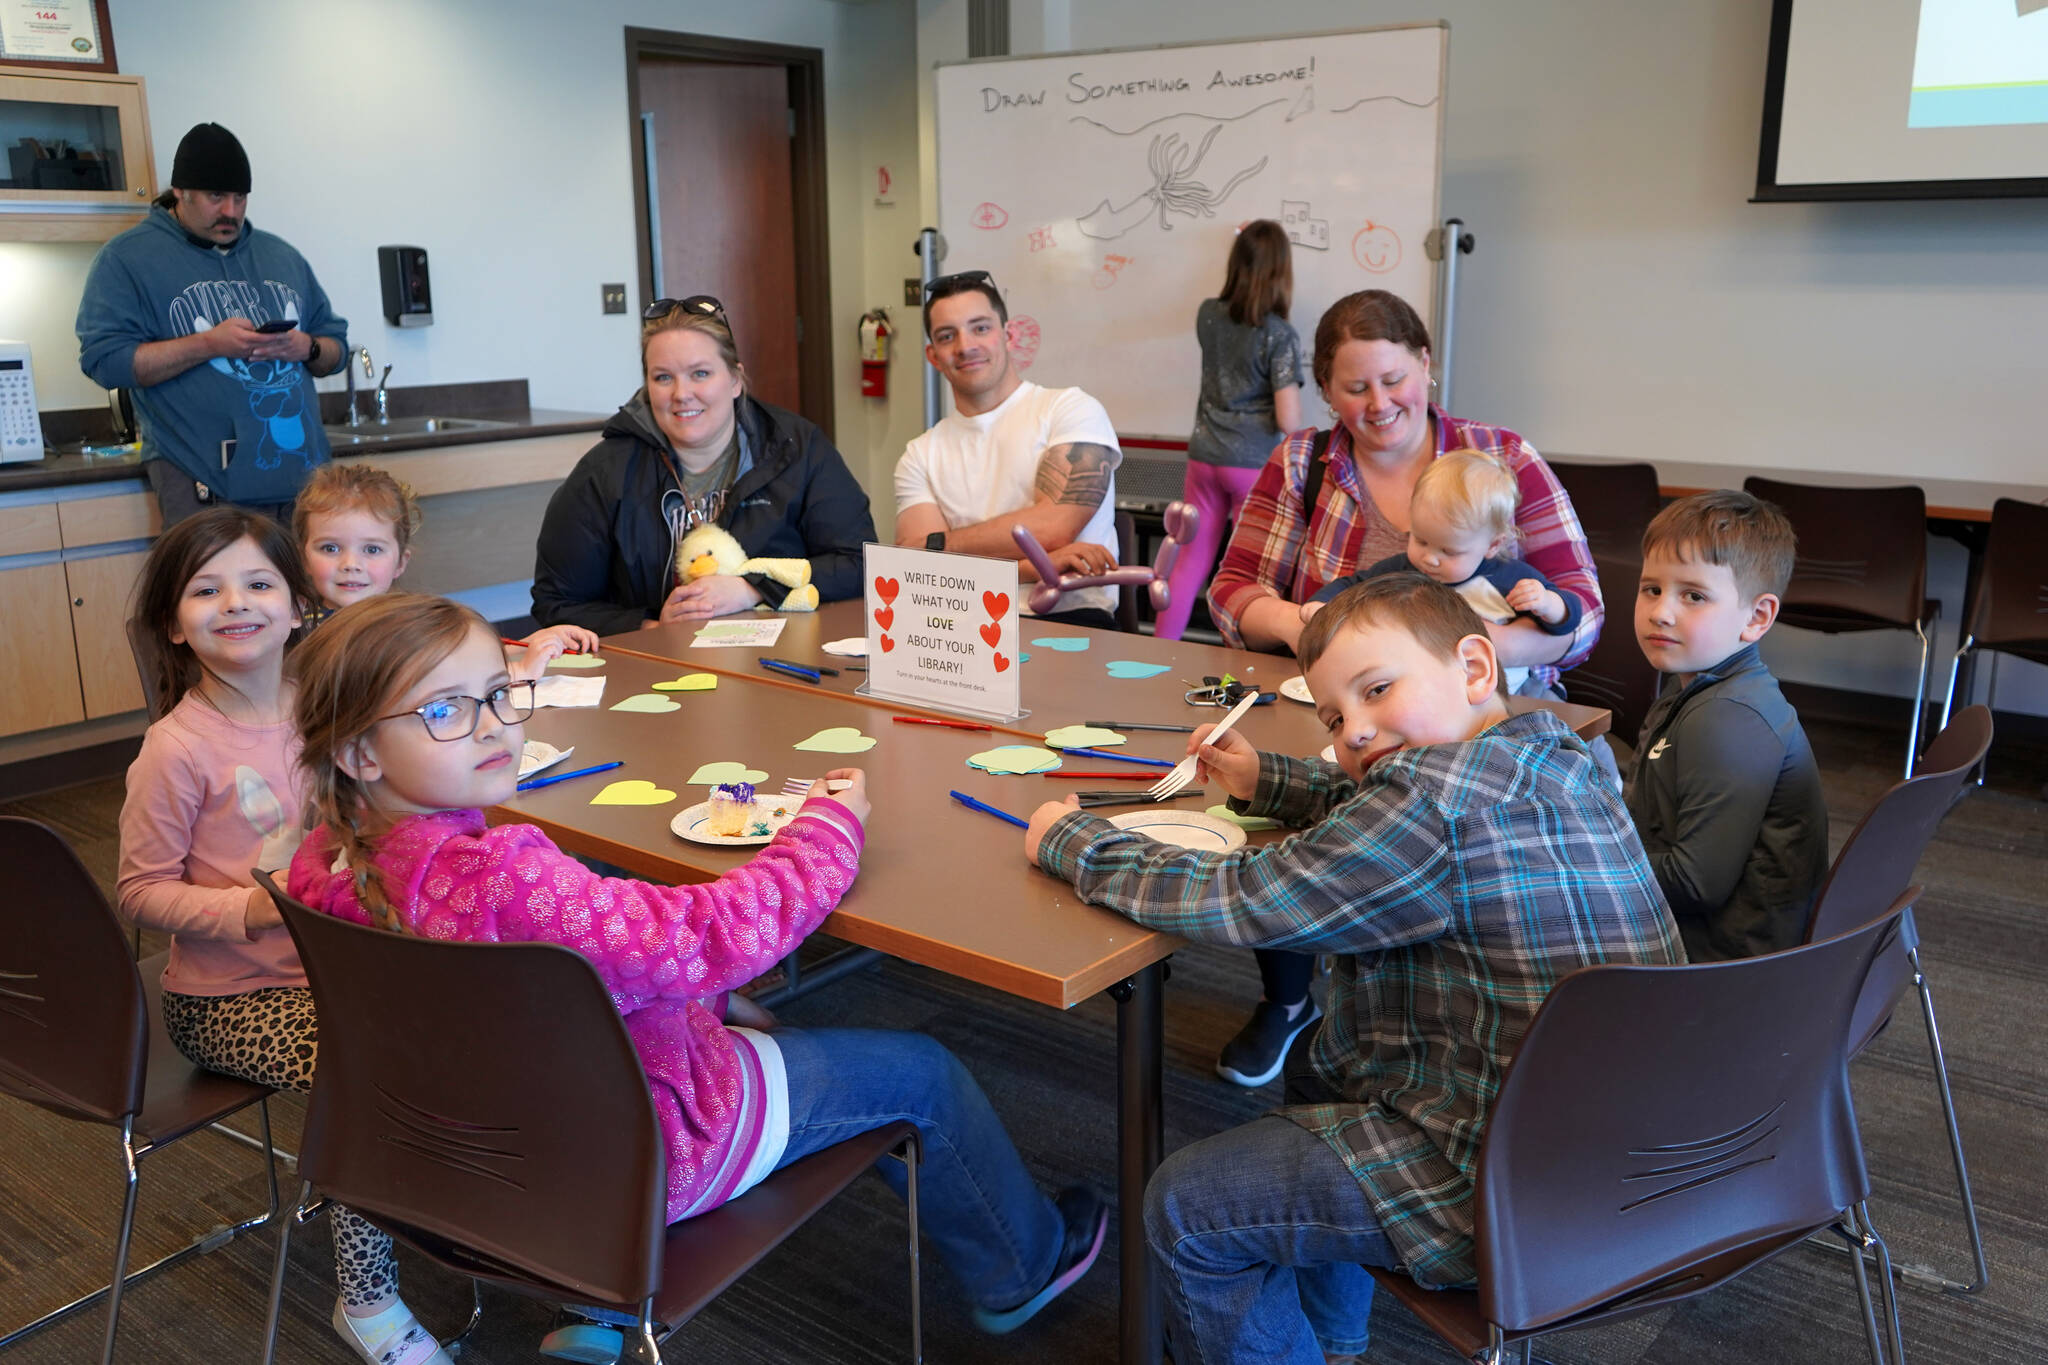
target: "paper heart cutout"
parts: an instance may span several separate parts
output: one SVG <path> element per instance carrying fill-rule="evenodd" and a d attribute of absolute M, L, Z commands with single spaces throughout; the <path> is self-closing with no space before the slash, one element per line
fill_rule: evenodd
<path fill-rule="evenodd" d="M 993 622 L 979 627 L 979 633 L 986 644 L 993 648 L 1000 642 L 1002 632 L 1001 626 Z"/>
<path fill-rule="evenodd" d="M 615 712 L 663 713 L 679 710 L 681 705 L 671 697 L 651 692 L 630 696 L 608 708 Z"/>
<path fill-rule="evenodd" d="M 1100 748 L 1120 746 L 1127 742 L 1126 736 L 1114 730 L 1086 725 L 1068 725 L 1045 731 L 1046 743 L 1055 749 L 1086 748 Z"/>
<path fill-rule="evenodd" d="M 984 607 L 992 619 L 1000 619 L 1006 614 L 1010 606 L 1010 598 L 1007 594 L 984 590 L 983 597 Z"/>
<path fill-rule="evenodd" d="M 1006 672 L 1012 661 L 998 651 L 993 654 L 993 665 L 998 673 Z"/>
<path fill-rule="evenodd" d="M 1237 825 L 1248 831 L 1258 831 L 1279 828 L 1278 823 L 1268 818 L 1239 814 L 1231 810 L 1227 804 L 1218 804 L 1206 808 L 1206 813 Z"/>
<path fill-rule="evenodd" d="M 837 753 L 859 753 L 873 748 L 877 741 L 854 727 L 832 727 L 820 731 L 793 746 L 795 750 Z"/>
<path fill-rule="evenodd" d="M 666 804 L 676 799 L 676 792 L 656 787 L 652 782 L 640 778 L 610 782 L 588 803 L 594 806 L 650 806 Z"/>
<path fill-rule="evenodd" d="M 900 590 L 900 583 L 896 579 L 884 577 L 877 577 L 874 581 L 874 588 L 885 604 L 892 604 Z"/>
<path fill-rule="evenodd" d="M 1127 660 L 1116 660 L 1108 662 L 1106 667 L 1110 677 L 1120 679 L 1141 679 L 1153 677 L 1170 671 L 1171 665 Z"/>
<path fill-rule="evenodd" d="M 549 667 L 571 669 L 593 669 L 603 666 L 605 659 L 593 654 L 565 654 L 550 660 Z"/>
<path fill-rule="evenodd" d="M 1041 637 L 1032 639 L 1030 643 L 1060 652 L 1069 653 L 1085 652 L 1091 643 L 1086 637 Z"/>
<path fill-rule="evenodd" d="M 893 609 L 890 605 L 874 609 L 873 616 L 878 625 L 885 631 L 892 627 L 894 618 Z"/>
<path fill-rule="evenodd" d="M 968 765 L 994 774 L 1027 774 L 1054 770 L 1061 766 L 1060 755 L 1042 747 L 1026 745 L 1007 745 L 970 755 L 966 761 Z"/>
<path fill-rule="evenodd" d="M 709 673 L 694 673 L 680 676 L 676 679 L 652 684 L 655 690 L 665 692 L 713 691 L 718 685 L 717 675 Z"/>
<path fill-rule="evenodd" d="M 745 764 L 734 761 L 721 761 L 701 765 L 686 781 L 686 785 L 711 785 L 741 783 L 757 783 L 768 777 L 765 771 L 749 769 Z"/>
<path fill-rule="evenodd" d="M 885 654 L 893 650 L 894 646 L 894 642 L 892 638 L 886 634 L 880 635 L 880 641 L 882 649 Z"/>

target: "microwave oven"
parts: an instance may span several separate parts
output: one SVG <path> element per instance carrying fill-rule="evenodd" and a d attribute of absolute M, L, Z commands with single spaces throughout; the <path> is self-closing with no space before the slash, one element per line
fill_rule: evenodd
<path fill-rule="evenodd" d="M 0 463 L 40 460 L 46 455 L 36 398 L 31 355 L 26 342 L 0 340 Z"/>

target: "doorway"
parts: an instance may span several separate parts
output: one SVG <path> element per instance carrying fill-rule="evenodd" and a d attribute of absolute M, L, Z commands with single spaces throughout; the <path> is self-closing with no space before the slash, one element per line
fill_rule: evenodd
<path fill-rule="evenodd" d="M 829 261 L 825 198 L 822 56 L 820 50 L 627 28 L 626 35 L 641 303 L 708 293 L 723 302 L 755 397 L 802 414 L 832 436 Z"/>

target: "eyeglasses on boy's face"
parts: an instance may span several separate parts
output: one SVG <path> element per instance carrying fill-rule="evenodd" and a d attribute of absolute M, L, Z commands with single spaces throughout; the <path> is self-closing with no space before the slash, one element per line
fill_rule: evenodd
<path fill-rule="evenodd" d="M 928 302 L 938 295 L 946 295 L 968 286 L 982 286 L 994 292 L 997 288 L 991 274 L 984 270 L 970 270 L 937 277 L 923 285 L 923 299 Z"/>
<path fill-rule="evenodd" d="M 463 695 L 438 697 L 416 708 L 382 717 L 378 721 L 418 716 L 432 740 L 452 743 L 472 736 L 478 727 L 483 708 L 487 705 L 502 724 L 510 725 L 528 720 L 535 709 L 535 681 L 518 681 L 501 685 L 484 698 Z"/>

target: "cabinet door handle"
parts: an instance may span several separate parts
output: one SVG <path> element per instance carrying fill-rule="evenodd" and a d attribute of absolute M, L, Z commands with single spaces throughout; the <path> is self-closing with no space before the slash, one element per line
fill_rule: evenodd
<path fill-rule="evenodd" d="M 74 597 L 72 600 L 72 606 L 81 608 L 85 605 L 83 597 Z"/>

